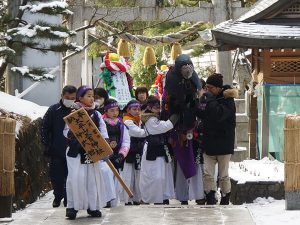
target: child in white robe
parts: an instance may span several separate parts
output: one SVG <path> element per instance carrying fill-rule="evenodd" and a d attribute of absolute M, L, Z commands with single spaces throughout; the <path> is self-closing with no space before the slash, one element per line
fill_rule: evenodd
<path fill-rule="evenodd" d="M 169 120 L 165 121 L 159 120 L 160 108 L 160 101 L 154 96 L 148 96 L 146 112 L 142 114 L 142 119 L 147 136 L 141 163 L 140 188 L 143 202 L 148 203 L 158 203 L 169 204 L 169 199 L 173 199 L 175 196 L 174 190 L 173 175 L 171 163 L 171 157 L 170 157 L 167 145 L 167 139 L 165 133 L 173 128 L 178 119 L 178 115 L 172 115 Z"/>
<path fill-rule="evenodd" d="M 120 200 L 125 202 L 125 205 L 139 205 L 141 201 L 141 194 L 139 186 L 140 176 L 141 161 L 146 134 L 145 130 L 142 129 L 142 125 L 140 117 L 141 113 L 141 106 L 139 102 L 135 100 L 132 100 L 126 105 L 125 110 L 126 112 L 123 118 L 125 126 L 128 128 L 131 142 L 130 150 L 125 160 L 123 168 L 120 173 L 125 182 L 130 188 L 134 194 L 133 198 L 129 198 L 128 194 L 123 190 L 120 195 Z"/>
<path fill-rule="evenodd" d="M 105 184 L 99 162 L 92 162 L 71 131 L 67 125 L 64 130 L 64 134 L 68 140 L 68 147 L 66 152 L 66 156 L 68 169 L 68 174 L 66 183 L 67 199 L 66 217 L 72 220 L 76 218 L 78 210 L 86 210 L 89 215 L 93 217 L 101 217 L 102 215 L 100 209 L 105 206 L 107 201 Z M 100 131 L 104 139 L 108 137 L 106 126 L 100 113 L 95 110 L 93 91 L 89 86 L 81 86 L 76 93 L 76 101 L 79 107 L 85 108 Z"/>
<path fill-rule="evenodd" d="M 115 99 L 107 99 L 104 104 L 104 111 L 103 118 L 106 124 L 107 129 L 109 137 L 108 142 L 113 151 L 113 153 L 110 157 L 111 162 L 113 163 L 115 167 L 119 172 L 123 168 L 124 160 L 128 153 L 130 146 L 130 138 L 127 127 L 124 124 L 123 120 L 119 117 L 120 111 L 118 103 Z M 110 203 L 111 206 L 116 206 L 118 202 L 120 191 L 121 193 L 123 189 L 120 185 L 118 180 L 114 179 L 116 198 L 112 201 Z M 110 182 L 109 180 L 106 182 Z"/>

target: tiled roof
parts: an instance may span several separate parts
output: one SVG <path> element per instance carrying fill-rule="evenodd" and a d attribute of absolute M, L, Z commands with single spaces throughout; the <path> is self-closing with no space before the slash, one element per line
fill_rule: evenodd
<path fill-rule="evenodd" d="M 300 47 L 300 25 L 271 24 L 254 23 L 254 22 L 249 23 L 245 23 L 237 21 L 227 21 L 223 23 L 218 25 L 212 32 L 219 45 L 221 44 L 245 47 L 270 48 L 293 48 Z"/>
<path fill-rule="evenodd" d="M 249 22 L 253 22 L 263 18 L 263 17 L 267 15 L 271 12 L 275 10 L 280 10 L 281 8 L 290 4 L 293 2 L 296 2 L 296 0 L 260 0 L 246 13 L 239 18 L 238 21 Z"/>

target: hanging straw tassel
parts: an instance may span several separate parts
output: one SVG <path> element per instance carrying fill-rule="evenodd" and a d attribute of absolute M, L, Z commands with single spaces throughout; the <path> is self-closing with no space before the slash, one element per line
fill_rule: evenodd
<path fill-rule="evenodd" d="M 175 42 L 172 47 L 171 52 L 171 58 L 174 62 L 176 58 L 176 57 L 181 54 L 182 54 L 182 51 L 180 43 L 176 42 Z"/>
<path fill-rule="evenodd" d="M 121 56 L 126 57 L 124 58 L 129 57 L 131 56 L 129 48 L 129 45 L 127 41 L 123 39 L 120 39 L 119 43 L 118 41 L 118 46 L 117 53 Z"/>
<path fill-rule="evenodd" d="M 156 64 L 157 61 L 156 60 L 155 53 L 152 47 L 146 47 L 143 58 L 143 65 L 146 66 L 152 65 Z"/>

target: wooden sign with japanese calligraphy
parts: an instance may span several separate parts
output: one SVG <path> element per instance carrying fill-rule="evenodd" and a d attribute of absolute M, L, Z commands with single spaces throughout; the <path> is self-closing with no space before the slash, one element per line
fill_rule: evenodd
<path fill-rule="evenodd" d="M 71 130 L 76 138 L 82 146 L 88 155 L 91 161 L 96 162 L 106 157 L 111 155 L 113 152 L 111 148 L 104 138 L 103 138 L 94 122 L 92 120 L 84 108 L 81 108 L 64 117 L 64 120 Z"/>

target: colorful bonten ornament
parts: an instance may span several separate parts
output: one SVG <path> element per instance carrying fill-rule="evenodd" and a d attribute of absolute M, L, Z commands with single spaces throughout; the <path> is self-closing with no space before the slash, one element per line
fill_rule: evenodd
<path fill-rule="evenodd" d="M 166 75 L 169 69 L 167 65 L 162 65 L 159 70 L 157 67 L 157 75 L 155 81 L 155 85 L 157 86 L 157 90 L 159 98 L 161 99 L 163 94 L 163 91 L 165 84 Z"/>
<path fill-rule="evenodd" d="M 104 61 L 100 66 L 101 71 L 100 76 L 103 80 L 104 86 L 110 96 L 116 98 L 119 103 L 121 109 L 123 109 L 126 104 L 131 100 L 133 96 L 132 91 L 133 82 L 131 77 L 128 72 L 130 68 L 130 66 L 127 61 L 121 56 L 115 53 L 106 53 Z"/>

